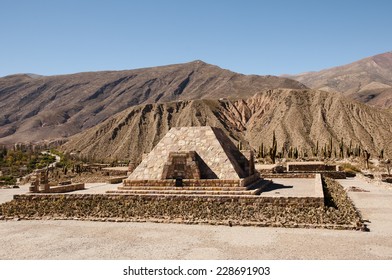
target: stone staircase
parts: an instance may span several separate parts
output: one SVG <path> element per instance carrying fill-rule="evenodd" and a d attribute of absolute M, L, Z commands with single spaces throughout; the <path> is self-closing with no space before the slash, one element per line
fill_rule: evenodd
<path fill-rule="evenodd" d="M 210 186 L 212 187 L 204 186 L 184 186 L 180 187 L 170 186 L 121 186 L 116 190 L 107 191 L 107 193 L 112 194 L 137 195 L 173 195 L 196 196 L 252 196 L 259 195 L 265 187 L 271 183 L 271 181 L 261 179 L 246 187 L 240 187 Z"/>

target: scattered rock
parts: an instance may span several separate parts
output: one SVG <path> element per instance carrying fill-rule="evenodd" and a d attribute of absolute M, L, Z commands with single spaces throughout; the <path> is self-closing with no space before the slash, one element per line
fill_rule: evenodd
<path fill-rule="evenodd" d="M 364 224 L 363 225 L 360 230 L 363 232 L 370 232 L 370 229 L 366 226 L 368 225 Z"/>
<path fill-rule="evenodd" d="M 272 168 L 273 172 L 274 173 L 284 173 L 285 169 L 282 165 L 278 165 Z"/>
<path fill-rule="evenodd" d="M 374 179 L 374 175 L 372 174 L 364 174 L 364 176 L 370 179 Z"/>
<path fill-rule="evenodd" d="M 367 190 L 365 190 L 359 187 L 351 186 L 347 189 L 347 191 L 356 192 L 370 192 Z"/>

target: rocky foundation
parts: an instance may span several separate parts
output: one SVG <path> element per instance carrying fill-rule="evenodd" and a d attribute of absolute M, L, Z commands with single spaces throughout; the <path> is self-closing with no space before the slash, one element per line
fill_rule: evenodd
<path fill-rule="evenodd" d="M 204 224 L 218 224 L 252 226 L 293 227 L 344 229 L 360 229 L 363 225 L 359 214 L 341 186 L 336 182 L 326 177 L 323 181 L 326 200 L 324 207 L 306 204 L 306 198 L 278 198 L 242 197 L 179 196 L 129 195 L 85 194 L 57 194 L 17 195 L 13 201 L 0 205 L 0 215 L 5 219 L 71 219 L 101 221 L 115 221 L 119 222 L 134 221 L 143 222 L 147 221 L 171 223 Z"/>

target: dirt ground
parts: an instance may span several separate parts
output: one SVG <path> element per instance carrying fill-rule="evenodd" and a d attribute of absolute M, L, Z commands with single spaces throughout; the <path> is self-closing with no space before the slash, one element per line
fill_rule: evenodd
<path fill-rule="evenodd" d="M 369 220 L 368 226 L 371 232 L 326 230 L 322 229 L 298 229 L 220 226 L 146 223 L 123 223 L 49 220 L 41 221 L 0 221 L 0 259 L 107 259 L 392 259 L 392 189 L 367 182 L 362 177 L 338 181 L 346 188 L 355 187 L 361 189 L 361 192 L 348 192 L 365 219 Z M 24 192 L 23 188 L 18 190 L 0 190 L 0 201 L 8 200 L 11 196 L 5 192 Z M 103 185 L 94 185 L 89 191 L 98 192 L 99 187 L 109 188 Z"/>

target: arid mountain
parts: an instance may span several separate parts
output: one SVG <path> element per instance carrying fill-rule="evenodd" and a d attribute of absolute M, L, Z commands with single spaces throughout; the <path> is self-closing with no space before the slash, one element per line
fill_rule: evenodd
<path fill-rule="evenodd" d="M 316 72 L 310 72 L 292 76 L 286 76 L 301 82 L 310 88 L 324 90 L 332 92 L 339 92 L 351 98 L 374 106 L 387 108 L 392 106 L 392 52 L 381 54 L 363 59 L 347 65 L 332 68 Z"/>
<path fill-rule="evenodd" d="M 189 63 L 125 71 L 97 72 L 57 76 L 16 75 L 0 78 L 0 143 L 27 142 L 68 137 L 100 123 L 115 114 L 135 105 L 179 100 L 233 98 L 247 98 L 259 91 L 265 89 L 283 88 L 302 89 L 306 87 L 296 81 L 280 77 L 268 76 L 242 75 L 199 61 Z"/>
<path fill-rule="evenodd" d="M 255 150 L 262 142 L 266 147 L 271 145 L 273 131 L 276 132 L 279 150 L 284 146 L 287 150 L 291 146 L 308 149 L 315 147 L 318 140 L 320 149 L 332 137 L 334 145 L 338 150 L 338 142 L 343 138 L 346 146 L 351 139 L 353 146 L 358 144 L 367 149 L 375 156 L 383 148 L 388 156 L 392 157 L 392 113 L 386 110 L 373 108 L 358 102 L 344 98 L 340 94 L 314 90 L 300 90 L 279 89 L 263 91 L 247 99 L 229 100 L 202 100 L 182 101 L 158 104 L 151 104 L 136 106 L 119 113 L 100 124 L 84 132 L 74 136 L 62 147 L 68 152 L 75 152 L 83 156 L 101 159 L 131 159 L 137 162 L 143 154 L 149 152 L 172 126 L 198 126 L 209 125 L 222 128 L 235 142 L 241 140 L 246 147 L 249 143 Z"/>

